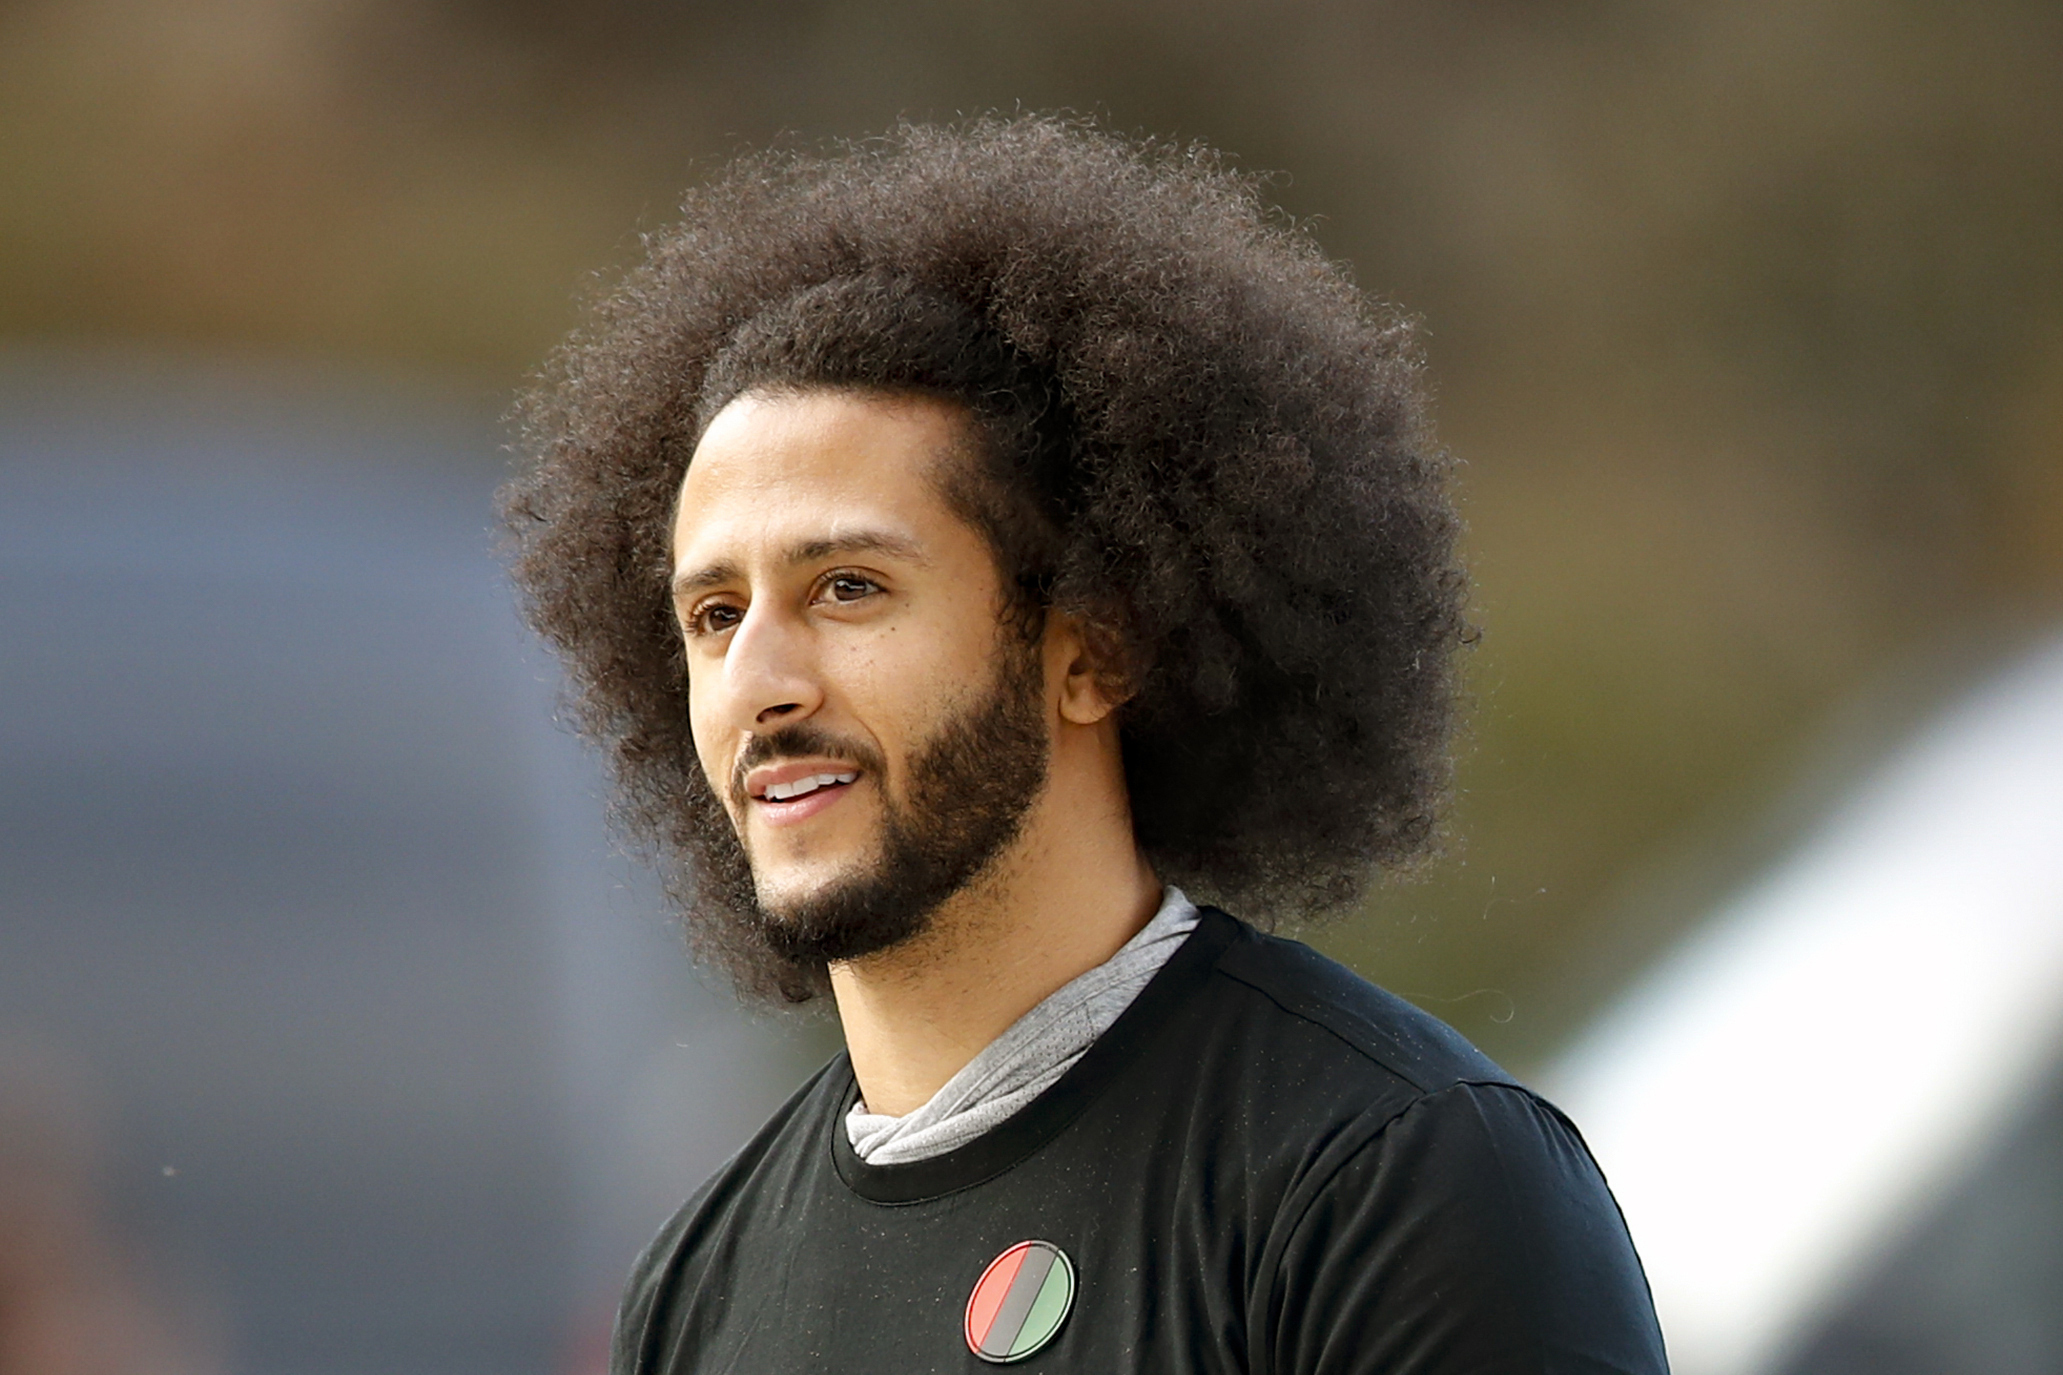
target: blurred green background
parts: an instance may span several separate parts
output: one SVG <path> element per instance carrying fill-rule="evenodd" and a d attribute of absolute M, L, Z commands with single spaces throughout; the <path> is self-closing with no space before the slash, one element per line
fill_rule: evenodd
<path fill-rule="evenodd" d="M 2063 605 L 2063 10 L 2051 0 L 1752 0 L 1731 4 L 1597 0 L 1290 0 L 1265 6 L 1213 0 L 887 0 L 748 5 L 649 0 L 182 0 L 0 0 L 0 343 L 33 347 L 104 343 L 293 359 L 381 375 L 496 411 L 686 185 L 743 148 L 879 131 L 899 117 L 1053 108 L 1227 149 L 1373 291 L 1425 319 L 1445 438 L 1461 459 L 1482 643 L 1471 659 L 1474 716 L 1448 854 L 1318 941 L 1523 1068 L 1539 1059 L 1757 847 L 1782 842 L 1781 806 L 1857 701 L 1895 702 L 1974 668 Z"/>

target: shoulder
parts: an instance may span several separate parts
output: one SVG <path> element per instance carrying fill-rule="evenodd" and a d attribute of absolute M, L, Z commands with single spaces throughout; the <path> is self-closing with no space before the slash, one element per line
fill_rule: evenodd
<path fill-rule="evenodd" d="M 1304 1140 L 1300 1189 L 1304 1203 L 1345 1176 L 1369 1181 L 1370 1171 L 1381 1171 L 1428 1191 L 1448 1188 L 1481 1194 L 1492 1187 L 1510 1197 L 1535 1189 L 1566 1193 L 1571 1180 L 1611 1203 L 1586 1146 L 1568 1118 L 1522 1085 L 1446 1024 L 1297 941 L 1273 937 L 1213 912 L 1224 942 L 1208 985 L 1209 1017 L 1231 1025 L 1228 1048 L 1251 1061 L 1240 1092 L 1276 1121 L 1300 1117 L 1322 1120 L 1325 1128 Z"/>
<path fill-rule="evenodd" d="M 1186 1091 L 1215 1098 L 1214 1126 L 1248 1142 L 1243 1159 L 1273 1159 L 1283 1172 L 1278 1221 L 1294 1226 L 1329 1192 L 1409 1190 L 1414 1200 L 1436 1200 L 1442 1193 L 1506 1199 L 1503 1222 L 1548 1216 L 1527 1201 L 1537 1195 L 1577 1200 L 1617 1230 L 1617 1209 L 1575 1125 L 1441 1021 L 1300 943 L 1263 934 L 1213 910 L 1198 933 L 1217 947 L 1182 1041 L 1182 1053 L 1197 1062 Z"/>
<path fill-rule="evenodd" d="M 1236 923 L 1213 969 L 1209 996 L 1217 1016 L 1229 1016 L 1260 1049 L 1266 1072 L 1250 1075 L 1254 1116 L 1311 1119 L 1299 1165 L 1269 1228 L 1260 1273 L 1271 1277 L 1252 1316 L 1278 1370 L 1330 1367 L 1343 1356 L 1331 1348 L 1346 1336 L 1359 1344 L 1343 1369 L 1659 1371 L 1665 1369 L 1645 1280 L 1615 1202 L 1574 1125 L 1443 1023 L 1298 942 L 1266 936 Z"/>
<path fill-rule="evenodd" d="M 1236 1100 L 1242 1115 L 1295 1127 L 1282 1144 L 1325 1142 L 1328 1157 L 1356 1144 L 1428 1096 L 1461 1086 L 1495 1087 L 1523 1093 L 1509 1075 L 1443 1022 L 1300 943 L 1261 933 L 1211 908 L 1193 938 L 1210 949 L 1209 970 L 1190 996 L 1183 1052 L 1202 1060 L 1196 1089 Z"/>
<path fill-rule="evenodd" d="M 1667 1362 L 1642 1266 L 1610 1190 L 1573 1125 L 1549 1104 L 1515 1085 L 1462 1083 L 1426 1094 L 1371 1133 L 1296 1198 L 1271 1242 L 1266 1297 L 1258 1316 L 1278 1370 L 1567 1372 L 1571 1375 L 1665 1375 Z M 1335 1349 L 1345 1334 L 1358 1345 L 1343 1366 Z"/>
<path fill-rule="evenodd" d="M 1213 972 L 1217 978 L 1264 1005 L 1263 1022 L 1276 1021 L 1278 1034 L 1295 1037 L 1297 1028 L 1307 1028 L 1306 1037 L 1339 1057 L 1341 1069 L 1395 1081 L 1397 1086 L 1421 1094 L 1468 1083 L 1513 1085 L 1511 1077 L 1445 1023 L 1299 942 L 1265 934 L 1212 910 L 1211 919 L 1234 927 Z"/>
<path fill-rule="evenodd" d="M 1426 1184 L 1476 1188 L 1484 1171 L 1498 1172 L 1509 1189 L 1547 1183 L 1548 1176 L 1597 1176 L 1586 1147 L 1572 1124 L 1443 1022 L 1299 942 L 1266 935 L 1213 910 L 1206 929 L 1220 945 L 1203 998 L 1219 1055 L 1207 1071 L 1247 1105 L 1244 1115 L 1283 1124 L 1304 1122 L 1306 1130 L 1284 1134 L 1282 1144 L 1300 1157 L 1298 1193 L 1306 1199 L 1341 1175 L 1377 1162 L 1402 1163 L 1435 1141 L 1436 1171 L 1413 1159 L 1403 1173 Z M 1241 1061 L 1236 1073 L 1226 1057 Z"/>
<path fill-rule="evenodd" d="M 817 1128 L 826 1113 L 836 1113 L 846 1060 L 842 1053 L 825 1064 L 791 1096 L 736 1154 L 717 1170 L 670 1217 L 635 1262 L 624 1291 L 615 1323 L 610 1370 L 614 1375 L 629 1375 L 666 1368 L 661 1354 L 646 1347 L 669 1327 L 668 1302 L 680 1289 L 681 1269 L 690 1257 L 707 1251 L 704 1243 L 723 1237 L 730 1229 L 745 1194 L 756 1186 L 782 1187 L 780 1176 L 793 1172 L 800 1162 L 799 1141 Z"/>

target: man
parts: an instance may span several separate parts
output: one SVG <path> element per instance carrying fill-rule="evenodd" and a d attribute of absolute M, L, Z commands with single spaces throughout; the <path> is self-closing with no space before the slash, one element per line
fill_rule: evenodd
<path fill-rule="evenodd" d="M 625 822 L 652 844 L 698 943 L 751 993 L 834 1000 L 848 1046 L 673 1218 L 636 1269 L 616 1333 L 617 1374 L 969 1371 L 993 1362 L 1081 1372 L 1661 1371 L 1664 1359 L 1638 1264 L 1607 1190 L 1573 1128 L 1439 1023 L 1296 944 L 1266 936 L 1188 893 L 1259 919 L 1336 910 L 1429 842 L 1444 781 L 1453 651 L 1466 635 L 1443 459 L 1429 438 L 1410 333 L 1206 156 L 1029 118 L 915 129 L 829 157 L 747 160 L 700 192 L 566 350 L 526 411 L 536 466 L 506 497 L 532 619 L 568 656 L 585 727 L 612 747 Z"/>

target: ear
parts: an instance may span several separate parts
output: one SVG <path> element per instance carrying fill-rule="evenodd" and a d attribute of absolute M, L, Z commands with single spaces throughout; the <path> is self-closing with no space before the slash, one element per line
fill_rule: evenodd
<path fill-rule="evenodd" d="M 1049 688 L 1057 689 L 1059 710 L 1063 720 L 1076 725 L 1094 725 L 1110 717 L 1129 695 L 1123 688 L 1123 676 L 1114 670 L 1105 636 L 1097 635 L 1071 614 L 1048 612 L 1043 635 L 1043 648 Z"/>

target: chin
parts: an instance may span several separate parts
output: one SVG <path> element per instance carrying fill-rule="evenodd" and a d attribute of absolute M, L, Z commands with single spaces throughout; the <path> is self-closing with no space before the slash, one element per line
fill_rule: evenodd
<path fill-rule="evenodd" d="M 804 962 L 844 962 L 888 950 L 913 938 L 928 927 L 940 895 L 915 890 L 893 867 L 879 862 L 827 871 L 815 869 L 756 880 L 759 934 L 768 946 L 786 958 Z"/>
<path fill-rule="evenodd" d="M 822 858 L 754 866 L 752 875 L 757 904 L 769 920 L 781 924 L 807 924 L 810 912 L 851 902 L 853 894 L 877 886 L 881 864 L 877 856 L 869 861 L 832 862 Z"/>

